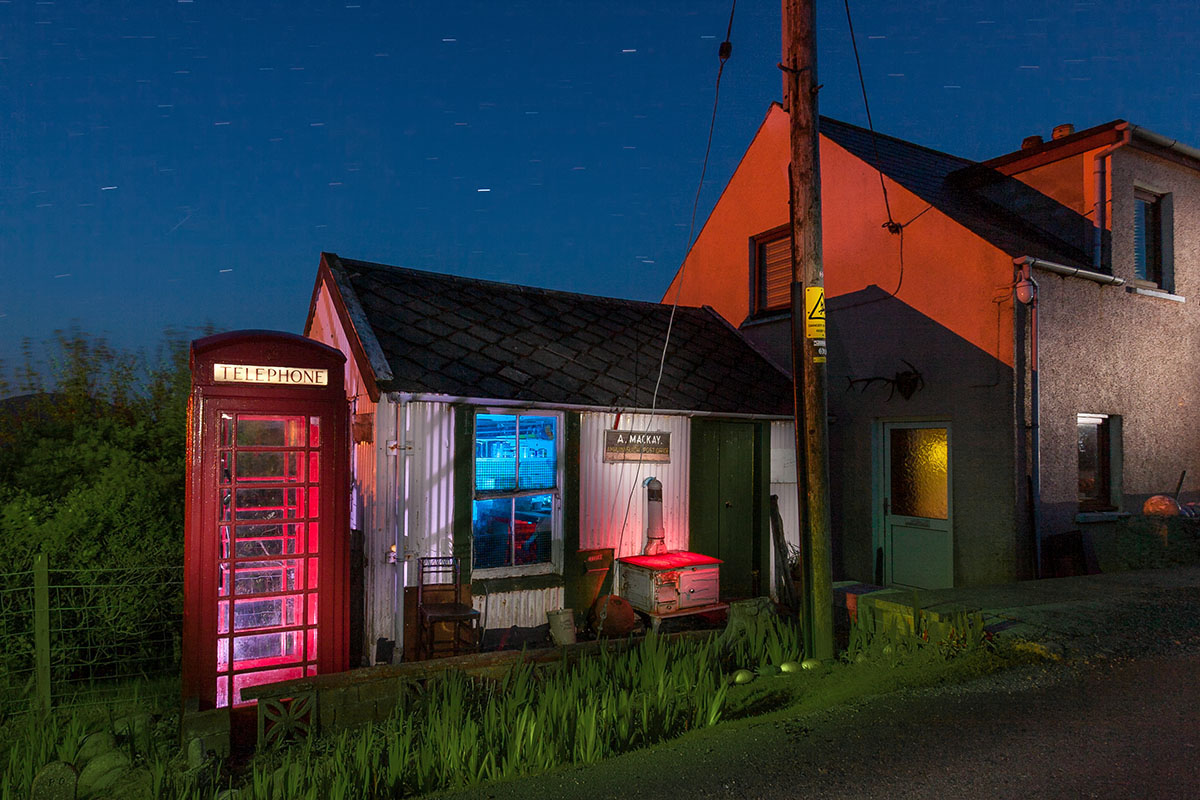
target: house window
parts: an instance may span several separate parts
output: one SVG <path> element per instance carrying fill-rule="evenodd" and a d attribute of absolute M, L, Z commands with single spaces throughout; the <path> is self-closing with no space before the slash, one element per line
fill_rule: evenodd
<path fill-rule="evenodd" d="M 754 282 L 754 313 L 762 313 L 790 308 L 792 273 L 790 226 L 785 225 L 751 238 L 752 275 Z"/>
<path fill-rule="evenodd" d="M 1078 468 L 1078 502 L 1080 511 L 1108 511 L 1117 510 L 1120 491 L 1120 418 L 1104 414 L 1077 414 Z"/>
<path fill-rule="evenodd" d="M 561 535 L 559 504 L 561 479 L 559 466 L 560 420 L 557 415 L 542 413 L 481 413 L 476 414 L 472 565 L 475 570 L 501 570 L 509 574 L 549 572 L 556 568 L 555 554 Z"/>
<path fill-rule="evenodd" d="M 1134 249 L 1135 253 L 1135 276 L 1138 280 L 1157 287 L 1165 287 L 1164 276 L 1163 197 L 1142 189 L 1135 189 L 1135 200 Z"/>

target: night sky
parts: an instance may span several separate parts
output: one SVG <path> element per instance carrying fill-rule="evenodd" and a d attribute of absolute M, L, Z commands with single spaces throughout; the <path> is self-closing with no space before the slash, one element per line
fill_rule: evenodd
<path fill-rule="evenodd" d="M 321 250 L 411 267 L 606 295 L 658 300 L 683 256 L 711 111 L 719 45 L 729 20 L 729 2 L 383 2 L 276 2 L 0 0 L 0 361 L 13 368 L 24 336 L 39 340 L 73 324 L 127 347 L 157 345 L 165 327 L 302 329 Z M 1192 145 L 1200 145 L 1200 4 L 1193 2 L 853 2 L 851 7 L 877 129 L 962 156 L 982 159 L 1017 149 L 1023 137 L 1070 121 L 1080 129 L 1121 117 Z M 778 0 L 738 2 L 698 228 L 779 91 L 780 8 Z M 842 2 L 819 2 L 821 112 L 859 125 L 865 118 Z"/>

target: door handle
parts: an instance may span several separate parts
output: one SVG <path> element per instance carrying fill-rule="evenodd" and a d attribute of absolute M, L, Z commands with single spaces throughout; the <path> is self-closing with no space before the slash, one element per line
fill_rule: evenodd
<path fill-rule="evenodd" d="M 726 501 L 725 503 L 725 507 L 728 508 L 732 508 L 733 506 L 731 501 Z"/>
<path fill-rule="evenodd" d="M 889 502 L 889 498 L 886 496 L 883 500 L 883 511 L 884 515 L 888 514 L 890 509 Z"/>

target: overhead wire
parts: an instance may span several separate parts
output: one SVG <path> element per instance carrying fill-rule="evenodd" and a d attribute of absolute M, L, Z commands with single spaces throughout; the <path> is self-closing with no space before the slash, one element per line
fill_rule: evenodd
<path fill-rule="evenodd" d="M 687 265 L 687 254 L 692 246 L 698 208 L 709 161 L 719 102 L 720 87 L 724 68 L 732 53 L 731 35 L 736 9 L 736 0 L 732 1 L 725 39 L 720 44 L 718 50 L 719 65 L 715 81 L 713 105 L 699 180 L 693 203 L 683 260 L 676 278 L 676 286 L 660 357 L 660 361 L 647 422 L 647 431 L 653 421 L 665 366 L 665 362 L 672 333 Z M 645 452 L 639 455 L 621 527 L 615 556 L 619 557 L 622 550 L 633 498 L 636 493 Z M 601 607 L 599 614 L 600 627 L 602 630 L 607 611 L 607 603 Z"/>
<path fill-rule="evenodd" d="M 867 305 L 896 297 L 903 285 L 905 267 L 904 260 L 904 229 L 922 216 L 933 207 L 931 203 L 905 223 L 895 221 L 892 212 L 884 174 L 882 172 L 877 133 L 874 126 L 850 9 L 849 0 L 844 0 L 844 4 L 850 37 L 856 63 L 857 71 L 874 154 L 874 164 L 879 178 L 887 219 L 881 226 L 899 237 L 898 250 L 899 275 L 895 289 L 883 297 L 879 297 L 840 307 L 836 310 L 842 311 Z"/>

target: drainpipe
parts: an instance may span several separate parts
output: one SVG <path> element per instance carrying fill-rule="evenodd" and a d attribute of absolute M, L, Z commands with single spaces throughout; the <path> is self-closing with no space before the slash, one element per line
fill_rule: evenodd
<path fill-rule="evenodd" d="M 1039 364 L 1040 350 L 1038 302 L 1038 285 L 1032 276 L 1032 262 L 1020 263 L 1019 259 L 1014 262 L 1018 269 L 1015 291 L 1016 299 L 1030 308 L 1031 318 L 1031 342 L 1030 377 L 1031 399 L 1030 425 L 1031 433 L 1031 498 L 1032 534 L 1034 542 L 1034 573 L 1036 578 L 1042 578 L 1042 543 L 1040 514 L 1041 506 L 1040 461 L 1040 397 Z"/>
<path fill-rule="evenodd" d="M 1128 144 L 1132 137 L 1131 127 L 1127 122 L 1118 127 L 1122 134 L 1122 139 L 1096 153 L 1094 157 L 1094 171 L 1095 191 L 1094 208 L 1093 267 L 1098 272 L 1103 270 L 1103 234 L 1107 227 L 1107 160 L 1115 150 Z"/>
<path fill-rule="evenodd" d="M 394 577 L 393 638 L 395 645 L 394 664 L 403 661 L 404 643 L 404 596 L 407 562 L 405 535 L 407 528 L 407 461 L 409 446 L 407 438 L 408 428 L 408 401 L 406 396 L 400 394 L 396 408 L 397 443 L 395 472 L 396 478 L 395 506 L 396 519 L 394 529 Z"/>

